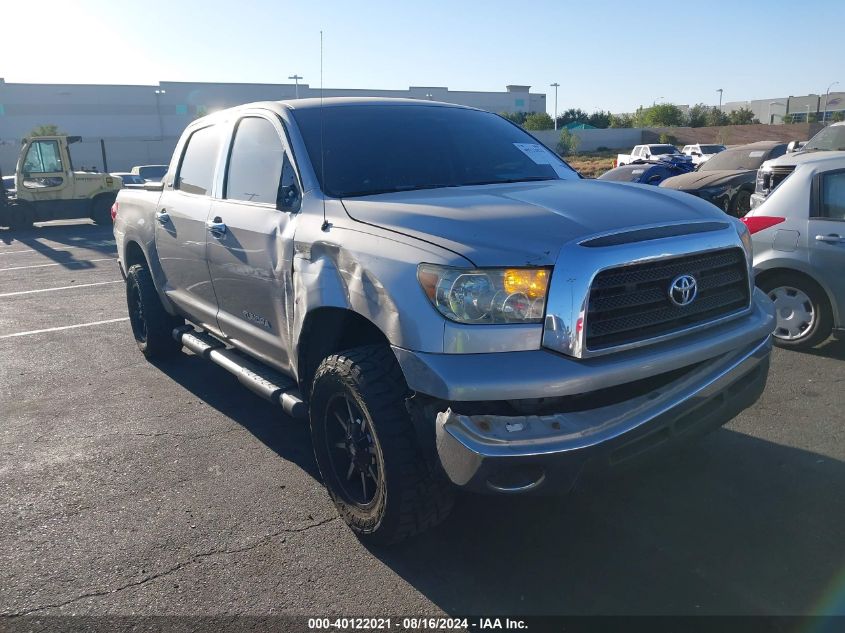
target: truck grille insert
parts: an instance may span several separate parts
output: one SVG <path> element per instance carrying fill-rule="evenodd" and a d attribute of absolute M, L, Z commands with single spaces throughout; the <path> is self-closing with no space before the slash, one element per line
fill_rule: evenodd
<path fill-rule="evenodd" d="M 588 350 L 594 351 L 650 339 L 709 322 L 744 309 L 749 305 L 750 297 L 745 254 L 740 248 L 721 250 L 639 264 L 626 265 L 602 271 L 596 277 L 591 288 L 586 319 L 586 345 Z M 678 306 L 670 298 L 670 286 L 681 274 L 695 278 L 697 294 L 688 305 Z"/>

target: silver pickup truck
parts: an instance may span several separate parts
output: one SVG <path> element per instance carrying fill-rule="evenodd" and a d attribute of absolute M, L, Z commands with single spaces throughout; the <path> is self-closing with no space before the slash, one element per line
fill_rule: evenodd
<path fill-rule="evenodd" d="M 309 419 L 317 465 L 339 513 L 360 537 L 376 542 L 394 542 L 434 525 L 449 513 L 455 488 L 494 493 L 565 493 L 583 478 L 630 463 L 718 427 L 755 402 L 766 385 L 774 319 L 772 304 L 752 283 L 750 238 L 745 226 L 707 203 L 677 191 L 585 180 L 523 130 L 496 115 L 465 107 L 410 100 L 329 99 L 258 103 L 225 110 L 192 122 L 181 137 L 163 181 L 120 192 L 112 214 L 133 334 L 147 358 L 180 353 L 183 347 L 233 372 L 243 384 L 295 416 Z"/>

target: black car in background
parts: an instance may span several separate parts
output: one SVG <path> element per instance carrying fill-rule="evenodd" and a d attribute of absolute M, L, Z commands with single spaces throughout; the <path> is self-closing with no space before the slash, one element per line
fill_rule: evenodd
<path fill-rule="evenodd" d="M 660 183 L 660 186 L 683 191 L 695 195 L 712 203 L 731 215 L 737 217 L 743 217 L 750 209 L 750 200 L 754 191 L 757 170 L 764 161 L 781 156 L 786 152 L 787 144 L 782 142 L 764 141 L 727 149 L 715 155 L 693 172 L 669 178 Z"/>

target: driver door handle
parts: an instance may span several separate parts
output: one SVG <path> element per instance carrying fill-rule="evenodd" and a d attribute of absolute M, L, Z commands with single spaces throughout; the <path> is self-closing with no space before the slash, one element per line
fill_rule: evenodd
<path fill-rule="evenodd" d="M 845 238 L 837 234 L 829 234 L 827 235 L 816 235 L 815 238 L 816 241 L 824 242 L 834 244 L 845 243 Z"/>
<path fill-rule="evenodd" d="M 170 220 L 169 214 L 167 213 L 165 209 L 161 209 L 161 210 L 155 213 L 155 217 L 158 222 L 163 225 L 169 222 Z"/>
<path fill-rule="evenodd" d="M 219 238 L 225 235 L 227 231 L 227 227 L 225 223 L 223 223 L 220 217 L 217 217 L 212 220 L 207 222 L 206 226 L 209 232 L 215 237 Z"/>

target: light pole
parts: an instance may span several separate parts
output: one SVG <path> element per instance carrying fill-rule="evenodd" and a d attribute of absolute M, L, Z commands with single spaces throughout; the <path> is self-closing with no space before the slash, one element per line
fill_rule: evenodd
<path fill-rule="evenodd" d="M 810 122 L 810 111 L 811 105 L 807 103 L 806 108 L 807 110 L 806 121 L 809 125 Z"/>
<path fill-rule="evenodd" d="M 836 81 L 830 84 L 826 90 L 824 108 L 824 112 L 822 120 L 822 124 L 826 122 L 826 117 L 828 102 L 828 98 L 830 90 L 833 86 L 840 83 Z"/>
<path fill-rule="evenodd" d="M 296 74 L 292 75 L 294 76 L 289 76 L 288 79 L 296 81 L 295 82 L 295 98 L 297 99 L 299 98 L 298 93 L 298 81 L 302 79 L 303 79 L 303 77 Z"/>
<path fill-rule="evenodd" d="M 723 89 L 719 88 L 721 89 L 717 89 L 717 91 L 719 94 L 719 110 L 721 113 L 722 109 L 722 105 Z"/>
<path fill-rule="evenodd" d="M 160 131 L 160 138 L 163 139 L 163 121 L 160 108 L 160 96 L 166 94 L 166 90 L 162 89 L 156 89 L 154 91 L 156 102 L 156 108 Z"/>
<path fill-rule="evenodd" d="M 555 97 L 554 118 L 554 130 L 556 131 L 558 128 L 558 89 L 560 84 L 556 82 L 549 85 L 555 89 Z"/>

